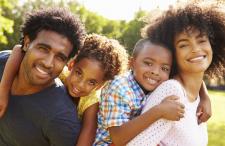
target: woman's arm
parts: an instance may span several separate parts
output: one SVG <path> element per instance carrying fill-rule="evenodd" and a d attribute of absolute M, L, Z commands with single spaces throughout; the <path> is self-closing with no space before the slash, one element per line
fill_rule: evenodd
<path fill-rule="evenodd" d="M 19 69 L 19 67 L 21 63 L 23 56 L 22 50 L 21 49 L 21 45 L 15 45 L 13 49 L 11 54 L 8 59 L 5 66 L 2 78 L 0 84 L 0 117 L 2 117 L 6 109 L 8 102 L 8 98 L 13 81 Z"/>
<path fill-rule="evenodd" d="M 82 122 L 82 126 L 80 134 L 76 146 L 92 146 L 93 143 L 95 139 L 97 126 L 97 116 L 98 108 L 99 104 L 97 103 L 96 103 L 92 105 L 85 110 L 83 115 Z"/>
<path fill-rule="evenodd" d="M 200 102 L 197 109 L 198 122 L 199 124 L 203 122 L 205 122 L 210 118 L 212 114 L 211 107 L 211 103 L 207 89 L 207 88 L 204 82 L 203 82 L 201 86 L 199 94 L 200 96 Z"/>

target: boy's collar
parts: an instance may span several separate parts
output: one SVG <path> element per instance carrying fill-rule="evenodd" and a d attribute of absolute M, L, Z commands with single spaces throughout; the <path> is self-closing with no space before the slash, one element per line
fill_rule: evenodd
<path fill-rule="evenodd" d="M 131 71 L 132 76 L 136 83 L 137 83 L 144 93 L 146 95 L 150 93 L 151 92 L 146 90 L 146 88 L 145 90 L 143 86 L 139 84 L 139 83 L 135 78 L 133 74 L 133 71 L 131 69 L 130 73 Z"/>

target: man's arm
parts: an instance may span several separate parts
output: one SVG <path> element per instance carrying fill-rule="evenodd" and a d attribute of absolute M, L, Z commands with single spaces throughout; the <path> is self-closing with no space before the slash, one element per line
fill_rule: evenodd
<path fill-rule="evenodd" d="M 12 84 L 15 77 L 19 69 L 19 67 L 21 63 L 23 56 L 22 50 L 21 49 L 21 45 L 15 45 L 13 49 L 11 54 L 8 59 L 6 63 L 2 78 L 0 84 L 0 117 L 2 117 L 6 109 L 8 102 L 9 95 Z"/>

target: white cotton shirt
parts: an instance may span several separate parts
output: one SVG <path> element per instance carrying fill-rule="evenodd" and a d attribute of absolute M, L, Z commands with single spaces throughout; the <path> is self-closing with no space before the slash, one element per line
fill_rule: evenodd
<path fill-rule="evenodd" d="M 128 143 L 127 146 L 155 146 L 158 144 L 161 146 L 206 146 L 208 142 L 207 128 L 205 123 L 198 125 L 196 113 L 198 104 L 200 100 L 199 97 L 193 102 L 190 102 L 187 97 L 184 89 L 178 81 L 172 79 L 162 83 L 158 88 L 154 90 L 148 98 L 146 104 L 143 109 L 142 113 L 146 112 L 146 111 L 154 106 L 159 104 L 165 98 L 171 95 L 175 95 L 180 97 L 179 101 L 185 105 L 185 112 L 184 117 L 179 121 L 170 121 L 165 119 L 161 119 L 155 122 L 149 127 L 143 131 Z"/>

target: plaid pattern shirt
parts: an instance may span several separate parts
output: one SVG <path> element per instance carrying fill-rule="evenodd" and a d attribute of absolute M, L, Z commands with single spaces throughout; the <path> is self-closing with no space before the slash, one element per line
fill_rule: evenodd
<path fill-rule="evenodd" d="M 117 77 L 102 89 L 102 90 L 98 115 L 98 127 L 95 141 L 93 145 L 96 146 L 106 146 L 111 144 L 112 142 L 108 131 L 107 128 L 114 126 L 120 126 L 124 123 L 130 120 L 139 115 L 140 115 L 142 108 L 145 103 L 147 97 L 134 78 L 132 71 L 130 71 L 126 73 Z"/>

